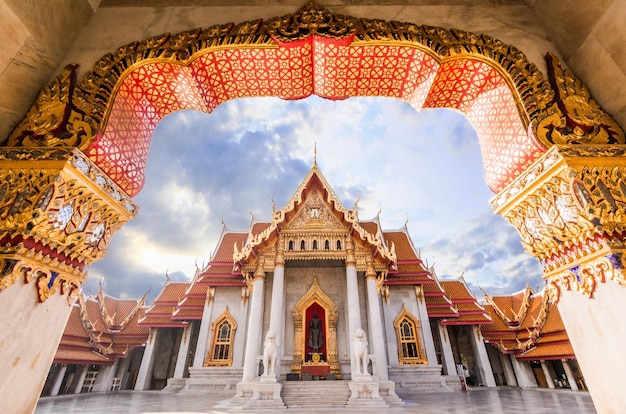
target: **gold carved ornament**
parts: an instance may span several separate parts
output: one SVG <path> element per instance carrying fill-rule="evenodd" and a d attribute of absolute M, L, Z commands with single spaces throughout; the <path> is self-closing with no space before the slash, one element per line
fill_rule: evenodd
<path fill-rule="evenodd" d="M 536 136 L 542 143 L 559 144 L 622 144 L 626 143 L 624 132 L 614 119 L 602 109 L 591 96 L 587 87 L 566 68 L 555 55 L 548 53 L 546 59 L 548 66 L 548 78 L 556 94 L 554 100 L 544 111 L 540 112 L 536 120 Z"/>
<path fill-rule="evenodd" d="M 16 269 L 45 267 L 43 274 L 37 271 L 39 300 L 43 301 L 60 288 L 61 293 L 79 287 L 85 279 L 88 265 L 103 256 L 112 234 L 137 213 L 137 206 L 127 197 L 78 150 L 63 148 L 42 148 L 38 149 L 18 148 L 0 148 L 0 220 L 2 224 L 0 231 L 0 257 L 3 261 L 1 290 L 14 282 Z"/>
<path fill-rule="evenodd" d="M 125 45 L 99 59 L 74 88 L 73 75 L 76 65 L 69 65 L 59 77 L 41 91 L 40 95 L 24 119 L 15 129 L 7 142 L 7 146 L 75 146 L 83 150 L 89 147 L 97 133 L 104 130 L 118 87 L 128 74 L 142 65 L 158 62 L 174 62 L 186 65 L 199 57 L 215 50 L 227 48 L 274 48 L 314 36 L 347 42 L 354 46 L 381 45 L 414 47 L 423 50 L 440 61 L 465 57 L 482 60 L 498 70 L 509 83 L 518 104 L 522 121 L 541 130 L 536 136 L 548 148 L 554 141 L 551 134 L 542 131 L 553 128 L 548 119 L 554 110 L 555 92 L 539 70 L 521 51 L 492 37 L 459 30 L 374 19 L 367 19 L 333 14 L 313 1 L 309 1 L 295 13 L 273 18 L 266 21 L 254 20 L 236 24 L 224 24 L 172 34 L 164 34 Z"/>

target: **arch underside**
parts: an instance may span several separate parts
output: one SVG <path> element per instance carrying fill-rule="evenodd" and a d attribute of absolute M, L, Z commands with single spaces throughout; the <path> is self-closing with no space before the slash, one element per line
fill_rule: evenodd
<path fill-rule="evenodd" d="M 309 41 L 299 42 L 295 45 L 271 47 L 234 47 L 207 51 L 185 65 L 169 61 L 149 61 L 129 72 L 119 84 L 105 123 L 85 153 L 131 196 L 139 194 L 144 182 L 144 171 L 153 132 L 162 118 L 177 110 L 190 109 L 210 113 L 221 103 L 237 98 L 274 96 L 289 100 L 304 98 L 314 94 L 328 99 L 339 100 L 349 97 L 393 97 L 407 102 L 417 110 L 432 108 L 451 108 L 463 112 L 477 131 L 484 165 L 486 182 L 492 191 L 498 192 L 524 170 L 545 151 L 532 134 L 520 115 L 519 104 L 506 80 L 496 68 L 478 58 L 465 57 L 441 61 L 416 46 L 370 45 L 351 45 L 344 42 L 311 37 Z"/>

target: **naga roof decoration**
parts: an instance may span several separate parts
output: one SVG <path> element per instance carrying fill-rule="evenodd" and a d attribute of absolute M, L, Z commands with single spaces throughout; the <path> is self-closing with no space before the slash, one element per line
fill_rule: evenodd
<path fill-rule="evenodd" d="M 520 326 L 525 318 L 530 305 L 530 298 L 533 293 L 531 288 L 527 285 L 525 289 L 521 292 L 510 296 L 499 297 L 495 300 L 484 291 L 485 300 L 491 305 L 495 313 L 508 325 L 512 327 Z M 505 304 L 510 308 L 503 311 L 500 306 Z M 513 308 L 518 306 L 517 311 Z M 499 306 L 496 302 L 500 302 Z"/>
<path fill-rule="evenodd" d="M 478 302 L 476 298 L 471 292 L 462 276 L 456 280 L 443 280 L 439 282 L 450 299 L 458 313 L 458 317 L 451 319 L 445 318 L 441 323 L 445 325 L 464 325 L 491 324 L 492 320 L 487 311 Z"/>

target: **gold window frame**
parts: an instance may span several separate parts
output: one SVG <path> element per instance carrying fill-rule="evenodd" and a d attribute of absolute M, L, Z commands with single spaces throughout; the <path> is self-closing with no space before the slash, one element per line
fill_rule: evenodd
<path fill-rule="evenodd" d="M 428 364 L 423 344 L 420 321 L 407 309 L 404 303 L 402 309 L 394 321 L 394 326 L 398 343 L 398 356 L 399 364 L 404 365 Z M 415 344 L 418 355 L 417 357 L 409 357 L 404 354 L 404 344 L 411 344 Z M 404 335 L 402 331 L 403 323 L 405 321 L 410 325 L 413 331 L 413 338 L 408 339 L 404 339 Z"/>
<path fill-rule="evenodd" d="M 208 351 L 203 366 L 232 366 L 234 339 L 237 327 L 236 321 L 229 311 L 227 305 L 225 309 L 214 321 L 211 325 L 211 345 Z M 228 341 L 224 341 L 219 338 L 219 327 L 225 322 L 230 323 L 230 332 Z M 220 359 L 214 359 L 215 350 L 216 346 L 223 346 L 228 345 L 227 357 Z"/>

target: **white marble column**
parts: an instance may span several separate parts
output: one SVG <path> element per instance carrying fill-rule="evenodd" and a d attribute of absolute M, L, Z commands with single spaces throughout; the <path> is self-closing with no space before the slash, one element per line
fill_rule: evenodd
<path fill-rule="evenodd" d="M 511 362 L 511 358 L 509 354 L 504 354 L 499 352 L 501 363 L 503 367 L 505 377 L 507 385 L 514 387 L 518 386 L 518 384 L 513 367 Z"/>
<path fill-rule="evenodd" d="M 351 239 L 348 239 L 346 243 L 347 254 L 346 263 L 347 292 L 348 312 L 348 318 L 349 340 L 351 341 L 356 329 L 362 327 L 361 322 L 358 282 L 356 267 L 356 261 L 353 244 Z"/>
<path fill-rule="evenodd" d="M 349 338 L 348 338 L 351 360 L 351 370 L 353 378 L 355 369 L 352 359 L 353 348 L 352 350 L 352 340 L 355 334 L 356 329 L 361 328 L 361 321 L 359 295 L 358 283 L 356 267 L 356 260 L 352 241 L 349 237 L 346 243 L 347 254 L 346 261 L 346 280 L 347 292 L 348 314 L 348 324 Z"/>
<path fill-rule="evenodd" d="M 264 268 L 264 259 L 261 255 L 258 260 L 256 271 L 254 273 L 253 292 L 250 301 L 248 328 L 246 346 L 244 357 L 243 378 L 243 382 L 251 382 L 257 375 L 256 369 L 257 365 L 256 360 L 260 350 L 261 338 L 264 289 L 265 275 Z"/>
<path fill-rule="evenodd" d="M 517 360 L 514 355 L 510 355 L 510 360 L 514 370 L 517 380 L 518 386 L 521 388 L 537 388 L 537 383 L 529 363 L 520 361 Z"/>
<path fill-rule="evenodd" d="M 86 375 L 88 371 L 89 365 L 85 364 L 76 369 L 78 370 L 76 374 L 79 375 L 78 382 L 77 380 L 76 385 L 72 392 L 73 394 L 77 394 L 81 393 L 82 388 Z"/>
<path fill-rule="evenodd" d="M 275 333 L 278 341 L 277 346 L 277 356 L 275 370 L 276 379 L 280 378 L 280 374 L 282 350 L 282 345 L 284 341 L 283 333 L 284 307 L 284 284 L 285 263 L 283 253 L 282 238 L 278 243 L 278 247 L 276 256 L 272 282 L 272 292 L 270 314 L 270 323 L 269 330 Z"/>
<path fill-rule="evenodd" d="M 185 327 L 183 331 L 182 336 L 179 347 L 173 378 L 183 378 L 185 369 L 187 366 L 187 362 L 188 358 L 191 339 L 193 328 L 194 321 L 190 321 L 187 327 Z"/>
<path fill-rule="evenodd" d="M 496 387 L 495 379 L 493 373 L 483 339 L 480 330 L 479 326 L 475 325 L 470 327 L 472 332 L 472 343 L 481 376 L 482 384 L 488 387 Z"/>
<path fill-rule="evenodd" d="M 562 362 L 563 367 L 567 378 L 568 383 L 570 386 L 571 390 L 575 391 L 579 390 L 577 382 L 575 377 L 569 364 L 568 360 L 563 359 Z"/>
<path fill-rule="evenodd" d="M 389 379 L 388 370 L 388 366 L 385 343 L 384 327 L 383 328 L 379 297 L 377 290 L 376 279 L 376 273 L 369 257 L 366 274 L 367 295 L 368 299 L 370 337 L 372 340 L 372 346 L 375 357 L 375 369 L 374 374 L 378 377 L 380 381 L 386 381 Z"/>
<path fill-rule="evenodd" d="M 549 369 L 545 361 L 540 361 L 541 367 L 543 372 L 549 389 L 553 389 L 555 388 L 554 381 L 551 374 Z"/>
<path fill-rule="evenodd" d="M 67 366 L 68 365 L 64 364 L 60 366 L 55 378 L 50 394 L 51 396 L 55 396 L 59 393 L 67 368 Z"/>
<path fill-rule="evenodd" d="M 158 328 L 150 328 L 150 332 L 148 340 L 146 344 L 137 378 L 134 389 L 137 391 L 149 389 L 151 384 L 152 370 L 154 362 L 154 352 L 157 344 Z"/>
<path fill-rule="evenodd" d="M 444 324 L 443 326 L 439 320 L 437 323 L 441 347 L 442 351 L 442 355 L 444 371 L 447 375 L 457 375 L 456 366 L 451 345 L 447 328 Z"/>
<path fill-rule="evenodd" d="M 194 357 L 193 366 L 195 368 L 202 368 L 207 355 L 207 349 L 209 346 L 211 327 L 211 322 L 213 306 L 213 300 L 215 293 L 215 287 L 208 287 L 207 289 L 205 302 L 199 331 L 196 349 Z"/>
<path fill-rule="evenodd" d="M 112 365 L 102 366 L 100 368 L 97 375 L 96 380 L 92 389 L 93 392 L 108 392 L 110 391 L 117 368 L 117 366 L 119 359 L 115 359 L 114 363 Z"/>

